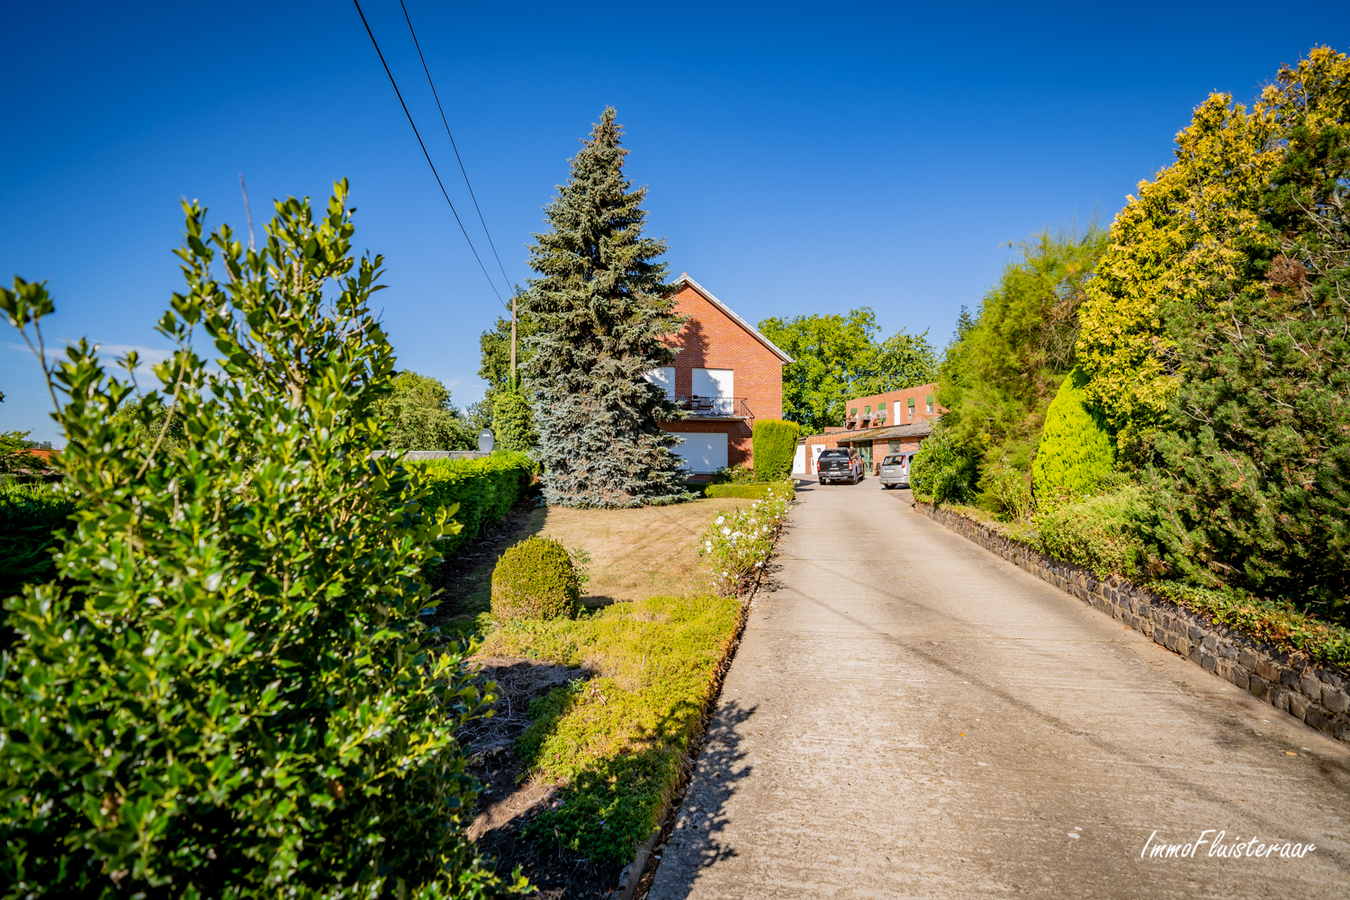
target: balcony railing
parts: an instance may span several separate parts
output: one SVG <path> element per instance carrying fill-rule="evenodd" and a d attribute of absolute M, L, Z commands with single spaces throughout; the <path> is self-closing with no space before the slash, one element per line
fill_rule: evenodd
<path fill-rule="evenodd" d="M 748 404 L 748 398 L 718 397 L 711 397 L 695 395 L 678 395 L 673 398 L 677 406 L 684 411 L 687 418 L 752 418 Z"/>

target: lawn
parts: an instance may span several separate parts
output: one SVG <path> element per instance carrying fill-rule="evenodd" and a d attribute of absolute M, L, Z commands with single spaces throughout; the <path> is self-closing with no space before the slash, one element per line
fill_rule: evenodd
<path fill-rule="evenodd" d="M 712 593 L 708 558 L 698 555 L 703 535 L 714 520 L 755 502 L 747 498 L 707 498 L 676 505 L 625 510 L 542 508 L 522 512 L 484 546 L 468 549 L 480 559 L 444 581 L 445 595 L 439 622 L 444 633 L 470 639 L 485 676 L 500 682 L 497 716 L 465 734 L 477 776 L 490 787 L 478 804 L 472 833 L 482 850 L 499 857 L 504 865 L 523 865 L 526 876 L 546 893 L 581 896 L 610 890 L 638 844 L 659 826 L 677 793 L 704 716 L 717 691 L 744 617 L 743 602 Z M 590 554 L 590 581 L 583 590 L 587 608 L 577 620 L 494 623 L 490 614 L 490 573 L 501 550 L 530 534 L 542 534 Z"/>

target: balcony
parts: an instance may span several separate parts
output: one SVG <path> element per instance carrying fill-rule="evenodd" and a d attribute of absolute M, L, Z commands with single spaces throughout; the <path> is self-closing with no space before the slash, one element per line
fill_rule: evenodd
<path fill-rule="evenodd" d="M 677 395 L 672 398 L 675 403 L 684 413 L 686 418 L 701 419 L 753 419 L 748 404 L 748 398 L 716 397 L 693 395 Z"/>

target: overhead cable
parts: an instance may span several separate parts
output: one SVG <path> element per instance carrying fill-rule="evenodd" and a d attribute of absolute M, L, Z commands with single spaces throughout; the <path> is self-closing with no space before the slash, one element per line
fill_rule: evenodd
<path fill-rule="evenodd" d="M 467 187 L 485 233 L 504 279 L 508 292 L 512 292 L 512 286 L 497 252 L 469 179 L 435 87 L 413 26 L 404 2 L 400 1 L 407 23 L 434 98 Z"/>
<path fill-rule="evenodd" d="M 490 287 L 500 302 L 504 302 L 466 230 L 431 159 L 429 154 L 386 61 L 360 6 L 359 0 L 353 0 L 358 12 L 402 107 L 428 163 L 448 205 L 484 275 L 488 279 Z"/>

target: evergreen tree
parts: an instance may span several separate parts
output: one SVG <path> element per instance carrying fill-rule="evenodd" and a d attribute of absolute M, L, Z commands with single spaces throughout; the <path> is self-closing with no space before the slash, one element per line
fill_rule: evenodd
<path fill-rule="evenodd" d="M 528 358 L 524 376 L 533 386 L 546 501 L 563 506 L 631 507 L 676 496 L 682 491 L 681 461 L 671 450 L 678 438 L 659 429 L 658 420 L 678 418 L 678 411 L 660 388 L 646 381 L 648 371 L 671 364 L 676 352 L 662 342 L 683 324 L 674 311 L 673 292 L 664 282 L 666 265 L 656 260 L 667 250 L 664 240 L 643 237 L 645 188 L 635 188 L 623 175 L 622 131 L 609 107 L 572 163 L 571 177 L 545 209 L 549 232 L 535 235 L 537 243 L 531 247 L 531 266 L 541 277 L 532 280 L 522 305 L 537 329 L 525 342 Z"/>

